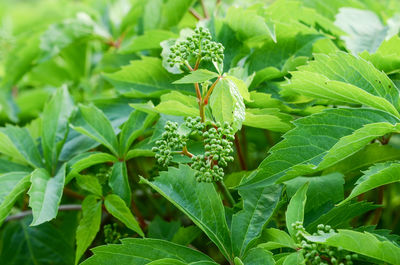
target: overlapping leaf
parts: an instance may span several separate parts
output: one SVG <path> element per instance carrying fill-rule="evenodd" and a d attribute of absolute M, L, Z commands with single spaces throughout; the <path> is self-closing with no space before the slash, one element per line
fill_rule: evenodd
<path fill-rule="evenodd" d="M 256 174 L 242 183 L 241 187 L 262 186 L 273 183 L 282 177 L 281 181 L 289 179 L 302 174 L 313 172 L 319 164 L 323 161 L 324 157 L 329 151 L 333 147 L 344 137 L 350 135 L 367 124 L 381 122 L 386 122 L 392 124 L 396 124 L 399 120 L 393 116 L 382 111 L 369 109 L 332 109 L 294 121 L 296 127 L 285 135 L 284 140 L 277 144 L 271 149 L 271 153 L 260 165 Z M 337 163 L 344 157 L 338 157 L 336 161 Z M 350 155 L 359 150 L 351 150 Z"/>

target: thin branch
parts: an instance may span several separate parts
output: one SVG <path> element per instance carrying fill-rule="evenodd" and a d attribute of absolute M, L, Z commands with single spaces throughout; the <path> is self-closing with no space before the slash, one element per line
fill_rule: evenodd
<path fill-rule="evenodd" d="M 225 185 L 223 181 L 218 181 L 216 183 L 218 187 L 228 204 L 228 206 L 234 207 L 233 206 L 235 205 L 235 201 L 232 196 L 230 192 Z"/>
<path fill-rule="evenodd" d="M 209 17 L 209 15 L 206 7 L 205 4 L 204 0 L 200 0 L 204 15 L 204 16 L 207 20 Z"/>
<path fill-rule="evenodd" d="M 187 147 L 185 146 L 184 146 L 182 151 L 178 153 L 184 155 L 190 158 L 192 158 L 194 155 L 188 151 Z"/>
<path fill-rule="evenodd" d="M 247 167 L 245 159 L 243 154 L 242 149 L 239 138 L 236 132 L 234 142 L 237 152 L 238 157 L 239 159 L 240 165 L 242 170 L 247 170 Z"/>
<path fill-rule="evenodd" d="M 6 222 L 14 220 L 18 220 L 30 215 L 32 215 L 32 210 L 27 210 L 8 217 L 5 219 L 5 223 Z M 79 204 L 67 204 L 65 205 L 60 205 L 58 211 L 80 211 L 82 208 L 83 207 Z"/>
<path fill-rule="evenodd" d="M 202 17 L 201 16 L 195 9 L 191 8 L 190 7 L 189 11 L 198 21 L 202 20 Z"/>
<path fill-rule="evenodd" d="M 138 219 L 139 223 L 140 226 L 142 230 L 145 230 L 147 226 L 147 224 L 144 219 L 143 216 L 139 210 L 134 200 L 132 198 L 131 203 L 131 207 L 133 212 Z"/>
<path fill-rule="evenodd" d="M 374 212 L 372 223 L 372 225 L 376 225 L 378 224 L 382 214 L 383 209 L 382 207 L 378 207 Z M 386 186 L 380 186 L 378 189 L 378 199 L 377 204 L 382 204 L 383 202 L 385 187 Z"/>
<path fill-rule="evenodd" d="M 206 96 L 204 97 L 203 104 L 206 105 L 208 104 L 209 97 L 210 97 L 213 90 L 219 81 L 222 77 L 223 76 L 219 76 L 215 82 L 211 85 L 207 92 Z"/>
<path fill-rule="evenodd" d="M 63 192 L 66 196 L 80 200 L 84 200 L 85 197 L 82 195 L 66 187 L 65 187 L 63 191 Z"/>

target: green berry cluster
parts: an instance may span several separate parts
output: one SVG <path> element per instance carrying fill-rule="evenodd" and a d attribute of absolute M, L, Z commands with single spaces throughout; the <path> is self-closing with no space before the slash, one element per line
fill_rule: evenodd
<path fill-rule="evenodd" d="M 305 258 L 306 264 L 319 265 L 350 265 L 354 264 L 352 260 L 358 258 L 358 254 L 352 254 L 349 252 L 340 248 L 333 247 L 309 241 L 303 236 L 306 232 L 303 226 L 302 222 L 297 222 L 293 224 L 292 223 L 292 227 L 297 230 L 296 237 L 297 241 L 300 242 L 299 247 Z M 317 228 L 317 232 L 312 235 L 317 236 L 322 236 L 328 233 L 335 233 L 335 230 L 328 225 L 319 224 Z"/>
<path fill-rule="evenodd" d="M 226 122 L 222 124 L 218 122 L 214 124 L 210 121 L 203 123 L 199 117 L 193 118 L 187 117 L 184 124 L 190 131 L 189 136 L 194 134 L 202 137 L 204 148 L 204 153 L 199 155 L 182 152 L 184 147 L 186 151 L 186 144 L 187 138 L 178 134 L 178 123 L 168 121 L 165 127 L 165 131 L 162 135 L 162 140 L 156 141 L 157 147 L 153 147 L 152 151 L 156 153 L 155 157 L 158 163 L 165 167 L 171 162 L 174 153 L 179 153 L 191 156 L 191 167 L 196 170 L 196 180 L 200 182 L 211 182 L 222 181 L 224 174 L 223 168 L 227 166 L 228 162 L 232 162 L 234 159 L 232 155 L 233 149 L 234 131 L 230 124 Z"/>
<path fill-rule="evenodd" d="M 110 167 L 101 167 L 95 175 L 97 179 L 98 179 L 101 184 L 105 183 L 109 178 L 110 177 L 112 172 L 112 168 Z"/>
<path fill-rule="evenodd" d="M 190 60 L 190 58 L 195 58 L 200 60 L 211 61 L 219 63 L 222 63 L 224 58 L 224 49 L 223 44 L 212 41 L 211 34 L 207 28 L 199 27 L 194 30 L 194 34 L 188 37 L 184 40 L 176 43 L 175 45 L 170 48 L 171 52 L 167 60 L 171 68 L 172 67 L 177 64 L 181 66 Z"/>
<path fill-rule="evenodd" d="M 232 162 L 234 158 L 231 155 L 233 148 L 234 133 L 232 128 L 226 121 L 222 126 L 219 122 L 213 125 L 211 123 L 205 124 L 210 126 L 210 128 L 202 133 L 205 151 L 204 155 L 200 155 L 192 157 L 192 168 L 196 170 L 196 179 L 200 182 L 214 182 L 223 180 L 224 173 L 223 168 L 227 166 L 228 162 Z"/>
<path fill-rule="evenodd" d="M 113 223 L 113 225 L 109 224 L 108 224 L 103 227 L 104 235 L 104 239 L 105 243 L 110 244 L 117 244 L 121 238 L 124 238 L 128 236 L 127 234 L 121 235 L 117 230 L 118 226 L 117 223 Z"/>
<path fill-rule="evenodd" d="M 166 125 L 164 127 L 164 131 L 162 135 L 162 139 L 156 141 L 157 148 L 153 146 L 152 151 L 156 153 L 155 158 L 159 164 L 165 167 L 169 164 L 173 157 L 172 153 L 174 150 L 181 149 L 186 145 L 186 138 L 178 133 L 178 123 L 176 122 L 167 121 Z"/>

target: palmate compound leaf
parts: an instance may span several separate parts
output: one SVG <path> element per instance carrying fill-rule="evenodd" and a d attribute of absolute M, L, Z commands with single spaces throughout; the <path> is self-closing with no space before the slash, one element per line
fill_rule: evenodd
<path fill-rule="evenodd" d="M 22 194 L 29 188 L 30 184 L 30 172 L 10 172 L 0 176 L 0 227 L 3 222 L 10 212 L 16 201 L 19 197 Z"/>
<path fill-rule="evenodd" d="M 300 175 L 314 172 L 321 169 L 317 166 L 321 163 L 332 148 L 337 148 L 344 143 L 354 146 L 350 149 L 344 147 L 340 149 L 340 156 L 331 155 L 336 159 L 327 164 L 333 164 L 353 154 L 369 143 L 376 136 L 373 134 L 372 138 L 363 137 L 361 143 L 357 136 L 351 136 L 360 133 L 356 130 L 361 130 L 363 136 L 364 129 L 363 126 L 374 123 L 385 123 L 396 125 L 399 121 L 399 119 L 383 111 L 370 109 L 349 109 L 339 108 L 324 111 L 295 121 L 295 128 L 284 135 L 284 140 L 275 145 L 271 150 L 271 154 L 261 163 L 256 173 L 242 182 L 239 188 L 261 187 L 274 183 L 278 180 L 285 181 Z"/>
<path fill-rule="evenodd" d="M 381 241 L 371 233 L 365 232 L 364 233 L 350 230 L 338 230 L 338 233 L 331 233 L 324 236 L 310 236 L 304 235 L 309 240 L 315 242 L 319 242 L 330 246 L 339 247 L 343 248 L 343 249 L 386 262 L 390 264 L 400 264 L 400 247 L 396 246 L 396 245 L 389 241 Z"/>
<path fill-rule="evenodd" d="M 190 72 L 188 75 L 186 75 L 182 78 L 173 82 L 173 84 L 184 84 L 201 83 L 217 77 L 218 77 L 218 74 L 214 72 L 204 69 L 198 69 L 198 70 Z"/>
<path fill-rule="evenodd" d="M 315 55 L 315 60 L 304 66 L 298 67 L 298 71 L 291 72 L 292 77 L 287 85 L 285 85 L 283 93 L 287 94 L 296 93 L 314 98 L 330 100 L 336 103 L 359 104 L 379 109 L 400 117 L 398 110 L 399 106 L 399 90 L 386 74 L 378 70 L 370 63 L 361 58 L 342 52 L 337 52 L 339 53 L 328 55 L 319 54 Z"/>
<path fill-rule="evenodd" d="M 149 185 L 167 199 L 190 218 L 217 246 L 227 259 L 232 259 L 230 234 L 226 220 L 223 204 L 212 183 L 198 183 L 194 176 L 195 172 L 188 165 L 180 165 L 179 168 L 170 167 L 168 172 L 161 172 L 160 176 L 151 182 L 142 178 L 140 181 Z"/>
<path fill-rule="evenodd" d="M 30 197 L 29 201 L 29 205 L 32 209 L 33 218 L 31 226 L 35 226 L 51 220 L 56 217 L 58 212 L 58 208 L 60 203 L 63 191 L 65 179 L 65 173 L 66 167 L 64 163 L 53 178 L 45 169 L 41 168 L 37 169 L 31 173 L 31 182 L 32 184 L 28 192 Z"/>
<path fill-rule="evenodd" d="M 196 250 L 163 240 L 155 239 L 142 239 L 130 238 L 128 239 L 122 239 L 122 244 L 100 246 L 93 249 L 92 248 L 93 256 L 81 263 L 83 265 L 129 265 L 133 264 L 138 265 L 142 265 L 149 264 L 150 262 L 169 258 L 178 260 L 186 264 L 202 264 L 206 265 L 217 264 L 210 258 L 206 255 Z"/>
<path fill-rule="evenodd" d="M 234 254 L 239 257 L 243 257 L 246 253 L 248 249 L 261 234 L 263 228 L 269 220 L 278 204 L 281 195 L 282 185 L 273 185 L 263 188 L 248 190 L 243 190 L 239 192 L 243 200 L 243 210 L 233 215 L 232 220 L 231 227 L 232 243 Z"/>
<path fill-rule="evenodd" d="M 353 189 L 350 195 L 343 201 L 339 204 L 342 204 L 361 194 L 371 190 L 380 186 L 400 181 L 400 161 L 392 161 L 390 162 L 380 163 L 375 165 L 371 167 L 366 171 L 362 172 L 365 174 L 360 178 L 359 178 L 355 184 L 356 185 Z"/>

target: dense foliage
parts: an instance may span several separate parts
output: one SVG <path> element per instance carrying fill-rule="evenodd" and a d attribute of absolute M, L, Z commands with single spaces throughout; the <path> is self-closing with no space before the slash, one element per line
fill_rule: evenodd
<path fill-rule="evenodd" d="M 238 265 L 307 264 L 400 264 L 400 2 L 396 0 L 266 0 L 262 1 L 248 0 L 1 0 L 0 9 L 0 264 L 11 265 L 142 265 L 201 265 L 224 264 Z"/>

